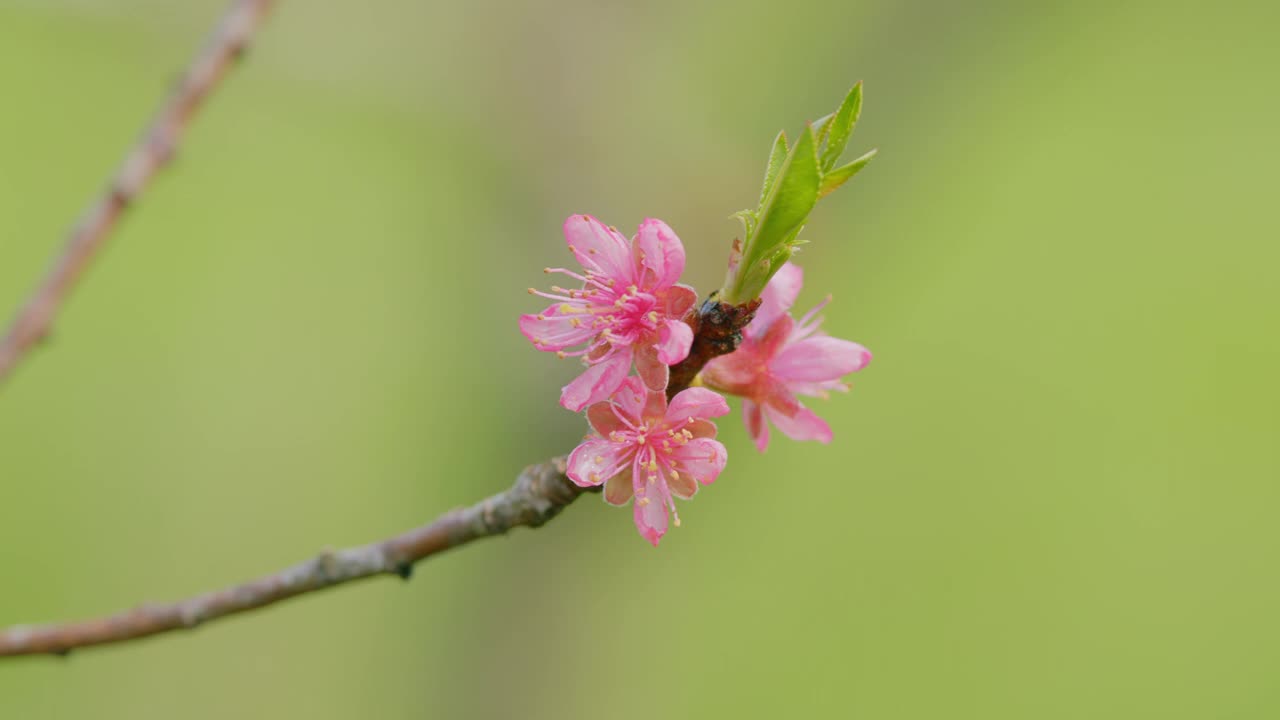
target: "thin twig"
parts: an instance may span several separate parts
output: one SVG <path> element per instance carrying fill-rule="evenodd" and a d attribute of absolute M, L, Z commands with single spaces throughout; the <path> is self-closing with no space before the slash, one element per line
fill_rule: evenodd
<path fill-rule="evenodd" d="M 47 336 L 58 312 L 72 288 L 109 236 L 123 212 L 140 194 L 159 170 L 169 162 L 178 142 L 193 116 L 236 58 L 243 53 L 251 36 L 260 24 L 273 0 L 237 0 L 229 9 L 203 49 L 195 58 L 170 96 L 160 109 L 149 128 L 126 156 L 120 168 L 104 190 L 93 202 L 70 234 L 44 279 L 16 315 L 0 343 L 0 382 L 4 381 L 31 349 Z"/>
<path fill-rule="evenodd" d="M 194 628 L 201 624 L 356 580 L 387 574 L 408 578 L 416 562 L 471 541 L 500 534 L 520 526 L 538 527 L 552 518 L 588 489 L 575 486 L 565 475 L 564 457 L 527 467 L 509 489 L 472 506 L 448 513 L 433 522 L 379 543 L 322 553 L 314 558 L 251 582 L 166 605 L 146 605 L 105 618 L 62 624 L 12 627 L 0 633 L 0 656 L 51 654 L 64 655 L 74 649 L 128 641 L 177 630 Z"/>

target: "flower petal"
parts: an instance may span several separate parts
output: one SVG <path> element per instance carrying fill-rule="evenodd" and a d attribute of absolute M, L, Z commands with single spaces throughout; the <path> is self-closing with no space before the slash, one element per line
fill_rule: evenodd
<path fill-rule="evenodd" d="M 688 430 L 696 438 L 710 438 L 714 439 L 717 435 L 717 428 L 715 424 L 709 420 L 692 420 L 683 429 Z"/>
<path fill-rule="evenodd" d="M 692 475 L 682 470 L 673 469 L 673 471 L 667 474 L 666 479 L 669 491 L 676 497 L 687 500 L 692 498 L 696 493 L 699 486 Z"/>
<path fill-rule="evenodd" d="M 788 261 L 770 280 L 761 293 L 761 303 L 752 322 L 744 330 L 744 336 L 757 336 L 767 331 L 776 319 L 786 314 L 794 304 L 803 284 L 803 271 L 799 266 Z"/>
<path fill-rule="evenodd" d="M 660 475 L 654 483 L 647 483 L 648 472 L 641 464 L 638 456 L 633 462 L 633 483 L 635 498 L 633 505 L 633 517 L 640 534 L 656 547 L 667 530 L 668 518 L 666 487 Z M 656 473 L 662 473 L 660 468 Z"/>
<path fill-rule="evenodd" d="M 670 317 L 677 319 L 683 318 L 690 308 L 696 303 L 698 298 L 696 290 L 689 286 L 681 284 L 676 284 L 661 294 L 665 313 Z"/>
<path fill-rule="evenodd" d="M 605 483 L 603 496 L 606 503 L 617 506 L 623 506 L 632 499 L 634 492 L 630 468 L 629 467 L 609 478 Z"/>
<path fill-rule="evenodd" d="M 687 359 L 693 339 L 692 329 L 685 322 L 675 319 L 669 319 L 659 328 L 659 341 L 656 346 L 658 359 L 664 364 L 670 366 Z"/>
<path fill-rule="evenodd" d="M 682 391 L 675 396 L 670 403 L 665 416 L 666 422 L 673 427 L 681 425 L 688 419 L 704 419 L 722 416 L 729 412 L 729 407 L 723 396 L 707 388 L 693 387 Z"/>
<path fill-rule="evenodd" d="M 759 383 L 767 378 L 766 365 L 768 358 L 759 353 L 759 344 L 746 340 L 737 350 L 730 354 L 714 358 L 705 365 L 701 374 L 704 383 L 708 386 L 721 391 L 740 396 L 749 397 L 755 394 Z"/>
<path fill-rule="evenodd" d="M 765 452 L 769 443 L 769 429 L 765 420 L 762 407 L 754 401 L 744 398 L 743 405 L 743 411 L 744 423 L 748 432 L 752 437 L 759 452 Z"/>
<path fill-rule="evenodd" d="M 816 440 L 825 444 L 831 441 L 832 433 L 828 424 L 815 414 L 792 399 L 793 407 L 787 408 L 776 405 L 771 397 L 765 404 L 765 415 L 785 436 L 797 441 Z"/>
<path fill-rule="evenodd" d="M 613 355 L 590 367 L 580 376 L 562 388 L 560 401 L 562 406 L 574 412 L 581 412 L 583 408 L 592 403 L 606 399 L 618 388 L 625 379 L 629 370 L 631 359 L 631 352 L 626 349 L 618 349 Z"/>
<path fill-rule="evenodd" d="M 581 264 L 588 270 L 594 270 L 625 285 L 634 282 L 634 267 L 629 246 L 625 238 L 615 230 L 608 228 L 593 217 L 584 215 L 572 215 L 566 221 L 563 228 L 567 243 Z"/>
<path fill-rule="evenodd" d="M 643 416 L 643 409 L 645 405 L 647 393 L 640 378 L 631 375 L 620 385 L 611 398 L 611 402 L 615 403 L 624 417 L 633 422 L 641 420 Z"/>
<path fill-rule="evenodd" d="M 864 347 L 856 343 L 827 336 L 814 336 L 786 346 L 769 362 L 769 369 L 776 378 L 782 381 L 822 382 L 835 380 L 865 367 L 871 361 L 871 353 Z"/>
<path fill-rule="evenodd" d="M 685 253 L 682 243 L 674 231 L 661 220 L 649 218 L 642 222 L 638 229 L 634 242 L 641 268 L 647 272 L 642 280 L 647 288 L 657 290 L 668 288 L 678 281 L 684 269 L 685 263 Z"/>
<path fill-rule="evenodd" d="M 586 415 L 591 428 L 602 437 L 608 438 L 611 433 L 628 429 L 627 424 L 619 417 L 620 409 L 615 413 L 616 404 L 608 401 L 601 401 L 587 407 Z"/>
<path fill-rule="evenodd" d="M 791 316 L 784 314 L 774 320 L 764 333 L 756 336 L 749 340 L 744 340 L 744 345 L 750 343 L 754 345 L 754 353 L 767 362 L 778 354 L 786 345 L 792 334 L 795 322 Z"/>
<path fill-rule="evenodd" d="M 634 360 L 637 372 L 646 387 L 651 390 L 662 391 L 666 389 L 669 379 L 669 367 L 659 359 L 659 350 L 655 345 L 646 343 L 634 346 Z"/>
<path fill-rule="evenodd" d="M 557 303 L 547 308 L 544 312 L 537 315 L 521 315 L 519 321 L 520 331 L 541 351 L 556 351 L 582 344 L 589 340 L 596 333 L 589 325 L 581 323 L 574 325 L 571 318 L 580 316 L 574 315 L 565 315 L 560 311 L 564 303 Z"/>
<path fill-rule="evenodd" d="M 701 484 L 709 484 L 715 480 L 724 468 L 727 461 L 727 451 L 723 444 L 710 438 L 696 438 L 675 449 L 671 453 L 678 463 L 677 469 L 683 476 L 688 475 Z"/>
<path fill-rule="evenodd" d="M 630 464 L 630 446 L 615 443 L 599 438 L 589 438 L 577 446 L 571 453 L 567 462 L 566 475 L 576 484 L 583 487 L 600 485 Z"/>

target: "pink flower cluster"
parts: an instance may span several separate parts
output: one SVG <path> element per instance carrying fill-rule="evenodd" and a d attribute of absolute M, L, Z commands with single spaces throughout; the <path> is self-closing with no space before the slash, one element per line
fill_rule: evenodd
<path fill-rule="evenodd" d="M 589 216 L 573 215 L 564 224 L 565 239 L 583 271 L 547 267 L 546 272 L 568 276 L 576 287 L 529 292 L 555 301 L 540 314 L 520 316 L 520 329 L 537 349 L 583 360 L 586 370 L 562 389 L 560 402 L 569 411 L 585 411 L 592 432 L 570 455 L 566 474 L 579 486 L 601 486 L 606 503 L 620 506 L 632 501 L 635 524 L 642 536 L 656 546 L 667 531 L 669 516 L 679 525 L 674 498 L 691 499 L 699 486 L 712 483 L 724 468 L 728 454 L 711 419 L 730 412 L 724 397 L 703 386 L 684 389 L 667 402 L 669 367 L 687 359 L 694 333 L 684 319 L 698 298 L 694 289 L 678 283 L 686 262 L 683 244 L 662 220 L 645 219 L 631 240 Z M 737 351 L 707 363 L 702 376 L 707 387 L 743 397 L 744 419 L 759 451 L 767 447 L 769 435 L 766 419 L 791 439 L 831 441 L 830 427 L 796 399 L 798 395 L 824 396 L 829 390 L 846 390 L 842 377 L 867 365 L 871 356 L 865 347 L 821 334 L 815 314 L 825 302 L 796 322 L 789 314 L 803 282 L 800 268 L 789 262 L 766 287 L 755 319 L 743 330 L 743 342 Z"/>

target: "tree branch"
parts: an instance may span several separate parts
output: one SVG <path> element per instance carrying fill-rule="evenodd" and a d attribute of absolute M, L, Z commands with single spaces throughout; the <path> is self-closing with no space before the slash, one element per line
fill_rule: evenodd
<path fill-rule="evenodd" d="M 271 5 L 273 0 L 236 0 L 226 13 L 204 48 L 195 58 L 140 140 L 129 152 L 115 175 L 104 190 L 92 203 L 70 234 L 44 279 L 16 315 L 0 343 L 0 384 L 4 381 L 33 347 L 47 336 L 57 313 L 75 284 L 107 239 L 124 211 L 141 193 L 159 170 L 168 164 L 183 133 L 202 102 L 217 85 L 234 60 L 240 56 Z"/>
<path fill-rule="evenodd" d="M 503 534 L 518 526 L 538 527 L 551 519 L 589 489 L 579 487 L 566 478 L 564 456 L 525 468 L 511 488 L 465 509 L 453 510 L 431 523 L 377 543 L 322 553 L 316 557 L 278 572 L 233 587 L 165 605 L 146 605 L 104 618 L 61 624 L 13 627 L 0 634 L 0 656 L 51 654 L 65 655 L 74 649 L 128 641 L 177 630 L 192 629 L 203 623 L 255 609 L 334 586 L 384 574 L 397 575 L 408 580 L 415 562 L 477 539 Z"/>
<path fill-rule="evenodd" d="M 322 553 L 312 559 L 252 581 L 169 604 L 143 606 L 111 616 L 76 622 L 11 627 L 0 632 L 0 657 L 48 654 L 65 655 L 75 649 L 130 641 L 196 626 L 338 585 L 385 574 L 408 578 L 416 562 L 478 539 L 503 534 L 518 526 L 540 527 L 583 494 L 600 490 L 579 487 L 567 478 L 564 456 L 525 468 L 511 488 L 470 507 L 449 512 L 429 524 L 377 543 Z M 271 4 L 271 0 L 237 0 L 138 145 L 134 147 L 103 195 L 90 207 L 42 283 L 20 311 L 0 345 L 0 378 L 2 382 L 31 348 L 45 336 L 71 288 L 108 237 L 122 213 L 167 162 L 192 115 L 245 46 Z M 668 398 L 688 387 L 708 360 L 735 350 L 741 339 L 741 330 L 753 317 L 759 300 L 740 306 L 721 303 L 714 294 L 685 317 L 695 334 L 690 358 L 671 368 Z"/>
<path fill-rule="evenodd" d="M 518 526 L 540 527 L 584 493 L 598 492 L 600 488 L 581 488 L 565 476 L 565 456 L 525 468 L 511 488 L 470 507 L 448 513 L 429 524 L 381 542 L 329 552 L 273 574 L 223 590 L 164 605 L 147 605 L 107 617 L 71 623 L 12 627 L 0 633 L 0 657 L 48 654 L 65 655 L 74 649 L 135 640 L 172 631 L 195 628 L 200 624 L 267 606 L 308 593 L 383 574 L 397 575 L 407 580 L 416 562 L 477 539 L 503 534 Z M 695 330 L 694 346 L 701 349 L 673 369 L 667 392 L 670 398 L 687 387 L 708 360 L 737 348 L 741 328 L 750 320 L 759 302 L 737 307 L 720 303 L 712 297 L 690 312 L 686 319 Z"/>

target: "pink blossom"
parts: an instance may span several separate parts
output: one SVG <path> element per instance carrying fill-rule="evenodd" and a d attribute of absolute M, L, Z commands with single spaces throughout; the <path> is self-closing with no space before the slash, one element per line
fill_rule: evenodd
<path fill-rule="evenodd" d="M 569 456 L 567 476 L 579 486 L 604 486 L 604 499 L 612 505 L 624 505 L 634 497 L 634 521 L 642 536 L 656 546 L 668 527 L 668 508 L 675 516 L 675 525 L 680 525 L 673 498 L 690 499 L 700 484 L 711 484 L 724 468 L 728 454 L 724 446 L 715 439 L 717 426 L 708 419 L 730 412 L 724 397 L 704 388 L 689 388 L 677 394 L 668 405 L 664 392 L 646 389 L 639 377 L 628 377 L 609 400 L 590 405 L 586 415 L 595 434 L 587 437 Z"/>
<path fill-rule="evenodd" d="M 589 369 L 562 389 L 561 404 L 574 412 L 610 396 L 629 374 L 632 362 L 648 389 L 664 390 L 669 376 L 668 367 L 687 358 L 692 340 L 692 329 L 681 319 L 697 299 L 694 289 L 677 283 L 685 264 L 685 251 L 677 235 L 661 220 L 645 219 L 630 244 L 618 231 L 589 216 L 574 215 L 565 220 L 564 231 L 568 246 L 584 269 L 582 274 L 561 268 L 546 268 L 546 272 L 566 275 L 581 283 L 581 288 L 570 289 L 554 286 L 550 293 L 530 289 L 530 293 L 557 301 L 540 314 L 520 316 L 520 330 L 539 350 L 555 352 L 562 357 L 580 356 Z M 565 349 L 582 345 L 586 347 L 569 353 Z"/>
<path fill-rule="evenodd" d="M 704 369 L 702 376 L 707 386 L 744 398 L 743 409 L 745 423 L 758 449 L 763 452 L 769 443 L 769 430 L 766 419 L 791 439 L 830 442 L 832 435 L 829 425 L 797 400 L 798 395 L 826 397 L 829 390 L 848 391 L 841 378 L 866 366 L 871 360 L 871 353 L 859 344 L 831 337 L 820 331 L 821 318 L 813 317 L 830 299 L 825 300 L 796 322 L 788 313 L 801 288 L 803 275 L 800 267 L 788 262 L 771 280 L 762 293 L 762 302 L 755 317 L 743 331 L 743 343 L 734 353 L 711 360 Z"/>

